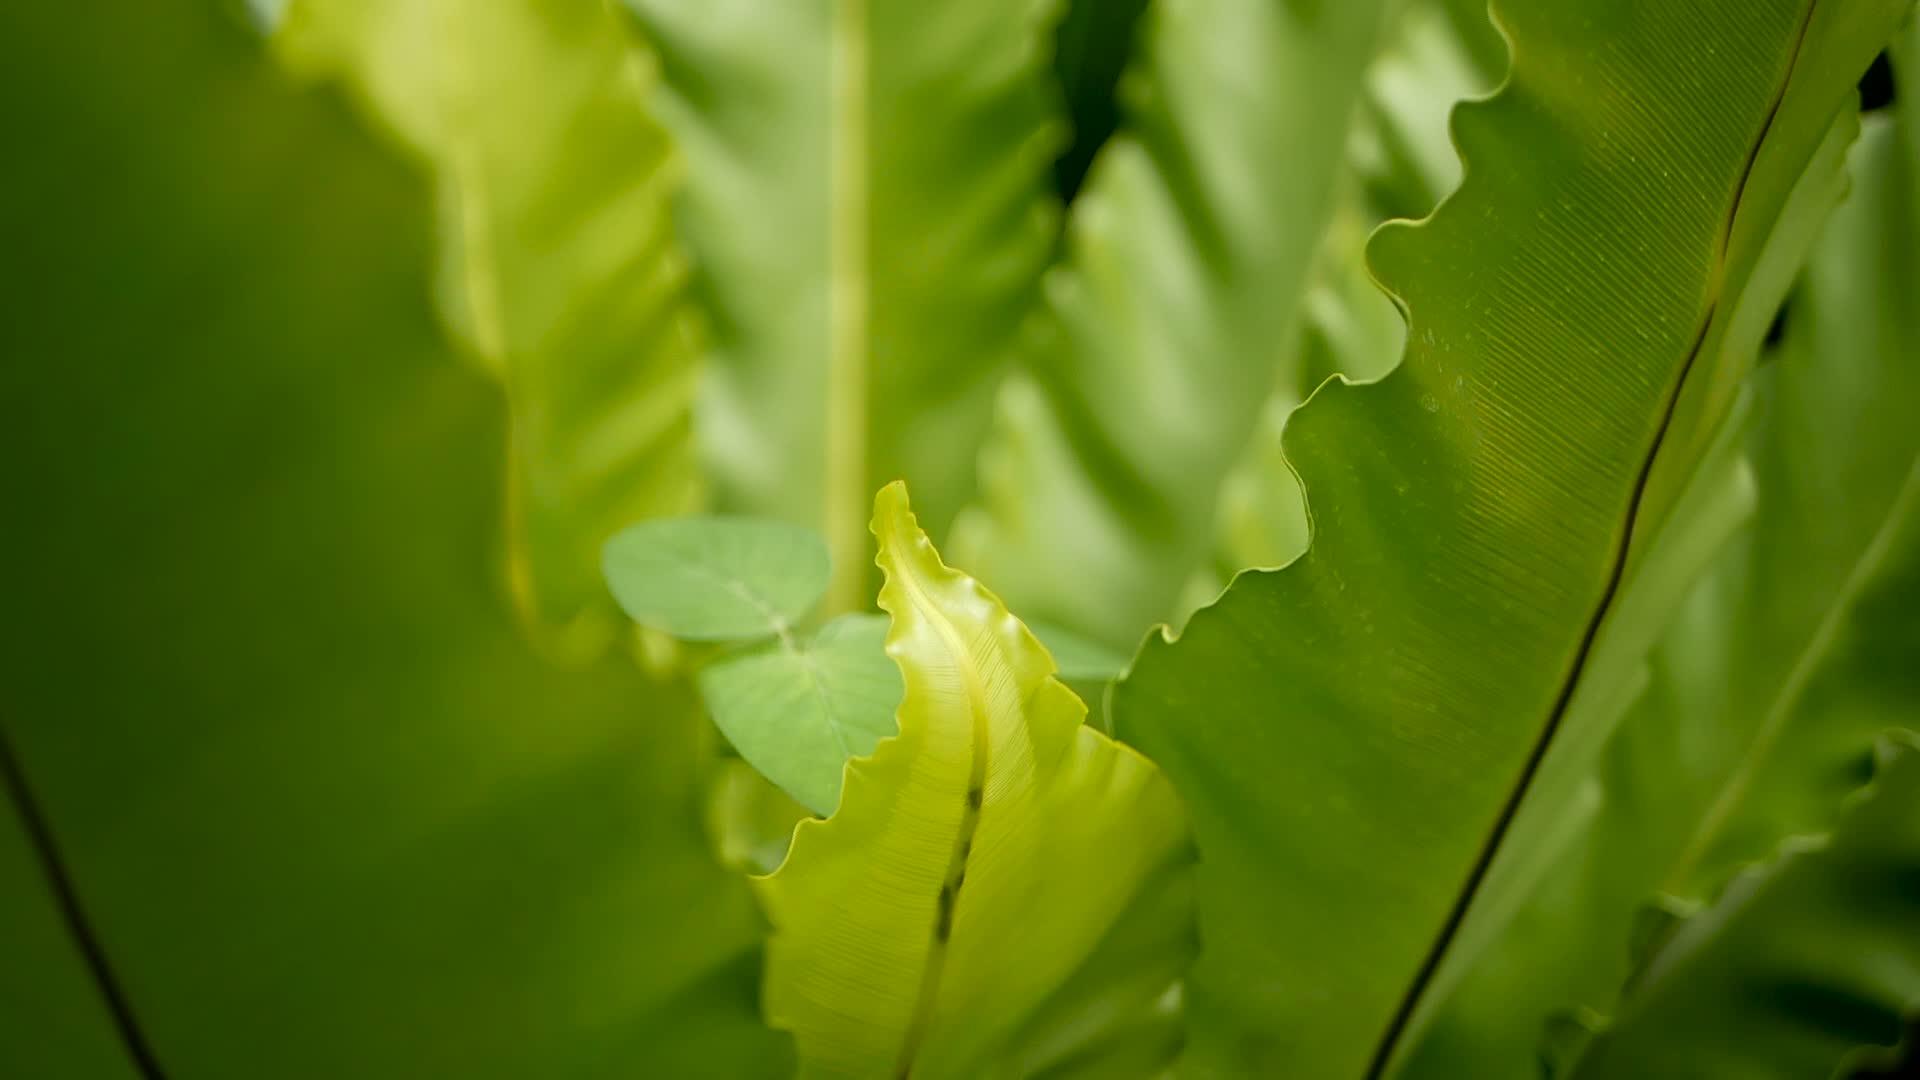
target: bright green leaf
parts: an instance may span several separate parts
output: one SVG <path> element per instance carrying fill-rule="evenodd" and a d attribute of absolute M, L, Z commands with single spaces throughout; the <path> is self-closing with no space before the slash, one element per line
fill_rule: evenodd
<path fill-rule="evenodd" d="M 821 817 L 832 813 L 839 799 L 843 768 L 847 759 L 869 755 L 880 738 L 893 734 L 902 687 L 897 667 L 887 658 L 884 647 L 888 620 L 876 615 L 849 614 L 830 622 L 803 642 L 787 634 L 712 661 L 699 672 L 698 682 L 710 716 L 743 758 L 774 783 Z"/>
<path fill-rule="evenodd" d="M 775 521 L 721 517 L 689 517 L 647 521 L 624 529 L 606 543 L 603 560 L 607 584 L 622 608 L 636 622 L 688 641 L 728 641 L 752 639 L 787 632 L 817 604 L 827 587 L 830 569 L 826 547 L 812 530 Z"/>
<path fill-rule="evenodd" d="M 1920 155 L 1892 123 L 1871 118 L 1853 157 L 1854 191 L 1829 226 L 1791 306 L 1786 334 L 1774 362 L 1758 374 L 1764 414 L 1751 442 L 1759 504 L 1751 531 L 1697 587 L 1653 658 L 1653 687 L 1629 712 L 1579 813 L 1562 815 L 1562 839 L 1535 893 L 1447 1009 L 1411 1074 L 1448 1077 L 1469 1061 L 1489 1076 L 1529 1074 L 1521 1053 L 1548 1009 L 1579 1004 L 1606 1013 L 1627 976 L 1625 941 L 1637 912 L 1661 893 L 1695 904 L 1713 897 L 1738 866 L 1766 856 L 1786 836 L 1823 831 L 1862 775 L 1868 748 L 1888 726 L 1914 726 L 1920 698 L 1900 674 L 1915 646 L 1908 616 L 1920 582 L 1920 432 L 1911 421 L 1911 402 L 1920 398 L 1920 314 L 1910 300 L 1920 289 Z"/>
<path fill-rule="evenodd" d="M 1050 0 L 627 0 L 662 59 L 665 84 L 659 111 L 685 156 L 688 180 L 679 217 L 713 327 L 699 433 L 720 510 L 774 517 L 822 530 L 833 555 L 836 578 L 827 605 L 835 613 L 867 607 L 872 595 L 865 526 L 869 493 L 894 478 L 909 478 L 936 535 L 973 490 L 974 454 L 989 423 L 993 394 L 1055 241 L 1057 214 L 1050 173 L 1061 125 L 1046 66 L 1056 5 Z"/>
<path fill-rule="evenodd" d="M 643 109 L 654 80 L 603 0 L 294 0 L 277 42 L 284 58 L 303 71 L 343 76 L 378 119 L 424 162 L 437 187 L 440 304 L 443 317 L 469 353 L 505 387 L 510 424 L 505 505 L 509 585 L 525 617 L 563 654 L 589 658 L 608 645 L 619 622 L 599 577 L 599 550 L 613 531 L 636 520 L 697 510 L 701 490 L 689 418 L 696 358 L 682 296 L 684 272 L 669 229 L 671 162 L 664 134 Z"/>
<path fill-rule="evenodd" d="M 1067 263 L 1048 281 L 1048 314 L 1033 346 L 1032 369 L 1001 392 L 999 425 L 981 460 L 983 498 L 955 526 L 953 550 L 1018 610 L 1126 650 L 1154 623 L 1174 617 L 1189 578 L 1210 557 L 1219 488 L 1258 423 L 1324 226 L 1350 117 L 1381 23 L 1379 0 L 1305 4 L 1250 0 L 1201 0 L 1150 7 L 1140 29 L 1143 57 L 1126 77 L 1127 131 L 1102 148 L 1069 221 Z"/>
<path fill-rule="evenodd" d="M 1085 707 L 1055 678 L 1046 651 L 1000 602 L 971 579 L 944 566 L 908 508 L 904 488 L 895 484 L 879 493 L 873 526 L 886 579 L 879 603 L 893 618 L 886 645 L 906 680 L 898 734 L 847 767 L 845 792 L 833 818 L 800 824 L 785 865 L 759 886 L 775 932 L 769 946 L 766 1000 L 771 1023 L 796 1034 L 804 1076 L 998 1076 L 1032 1051 L 1028 1027 L 1041 1011 L 1074 1014 L 1054 997 L 1084 964 L 1101 962 L 1099 948 L 1141 894 L 1184 858 L 1184 821 L 1176 799 L 1150 762 L 1083 725 Z M 1173 971 L 1186 952 L 1183 940 L 1172 947 Z"/>
<path fill-rule="evenodd" d="M 1192 1068 L 1229 1074 L 1287 1071 L 1324 1078 L 1378 1075 L 1392 1058 L 1562 718 L 1621 582 L 1645 478 L 1731 269 L 1724 241 L 1738 219 L 1777 204 L 1743 202 L 1755 156 L 1768 162 L 1765 190 L 1792 186 L 1869 57 L 1850 52 L 1875 21 L 1888 31 L 1905 2 L 1849 4 L 1838 26 L 1809 0 L 1679 5 L 1564 1 L 1497 6 L 1515 60 L 1502 92 L 1453 114 L 1468 179 L 1428 222 L 1378 233 L 1371 252 L 1377 272 L 1411 311 L 1407 359 L 1376 385 L 1326 385 L 1289 422 L 1285 447 L 1307 490 L 1314 531 L 1308 554 L 1283 572 L 1246 574 L 1176 642 L 1149 641 L 1112 702 L 1117 732 L 1150 752 L 1184 794 L 1201 848 L 1199 899 L 1204 950 L 1192 978 Z M 1773 127 L 1774 117 L 1812 111 L 1820 122 Z"/>

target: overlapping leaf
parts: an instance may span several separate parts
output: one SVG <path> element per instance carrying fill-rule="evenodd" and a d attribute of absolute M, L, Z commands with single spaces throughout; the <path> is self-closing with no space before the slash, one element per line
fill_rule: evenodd
<path fill-rule="evenodd" d="M 1752 4 L 1517 3 L 1496 8 L 1515 59 L 1498 96 L 1454 115 L 1469 179 L 1426 224 L 1380 233 L 1372 252 L 1378 272 L 1412 312 L 1407 358 L 1372 387 L 1326 386 L 1292 419 L 1285 446 L 1307 489 L 1314 530 L 1311 550 L 1285 572 L 1246 575 L 1176 643 L 1150 642 L 1114 695 L 1116 730 L 1160 761 L 1189 803 L 1202 855 L 1199 897 L 1203 940 L 1233 944 L 1203 953 L 1193 977 L 1191 1067 L 1197 1072 L 1293 1071 L 1327 1078 L 1380 1072 L 1391 1058 L 1565 709 L 1622 579 L 1643 488 L 1679 395 L 1742 249 L 1729 246 L 1759 162 L 1768 163 L 1763 189 L 1791 188 L 1876 45 L 1906 4 L 1856 4 L 1834 25 L 1810 2 Z M 1775 126 L 1777 116 L 1817 115 L 1819 123 Z M 1710 42 L 1718 61 L 1697 63 L 1697 43 Z"/>
<path fill-rule="evenodd" d="M 1586 1049 L 1572 1076 L 1581 1080 L 1643 1080 L 1654 1077 L 1784 1080 L 1831 1076 L 1895 1046 L 1920 1000 L 1920 890 L 1912 886 L 1920 874 L 1920 745 L 1911 733 L 1887 746 L 1873 783 L 1839 819 L 1830 837 L 1794 846 L 1775 863 L 1743 874 L 1720 900 L 1679 927 L 1637 984 L 1623 1014 Z"/>
<path fill-rule="evenodd" d="M 849 765 L 840 807 L 829 820 L 802 822 L 781 869 L 760 885 L 773 926 L 765 994 L 770 1022 L 795 1034 L 805 1077 L 1032 1075 L 1120 1034 L 1166 992 L 1190 949 L 1183 899 L 1184 820 L 1171 789 L 1149 761 L 1084 726 L 1085 707 L 1054 677 L 1052 660 L 1025 627 L 975 581 L 944 567 L 907 507 L 904 488 L 893 484 L 879 493 L 873 526 L 886 576 L 880 602 L 893 619 L 886 646 L 906 679 L 898 735 Z M 1128 1065 L 1134 1075 L 1150 1075 L 1164 1060 L 1150 1054 Z"/>
<path fill-rule="evenodd" d="M 679 219 L 713 326 L 700 436 L 721 509 L 810 525 L 826 534 L 836 570 L 828 611 L 863 609 L 871 599 L 864 527 L 868 494 L 894 477 L 909 477 L 936 535 L 972 491 L 975 448 L 989 421 L 991 398 L 1054 242 L 1057 216 L 1049 172 L 1061 123 L 1046 83 L 1054 4 L 1041 0 L 839 0 L 770 4 L 757 0 L 627 0 L 662 57 L 667 92 L 659 109 L 687 160 L 688 182 Z"/>
<path fill-rule="evenodd" d="M 779 1075 L 788 1056 L 754 1013 L 759 927 L 749 889 L 714 865 L 698 830 L 699 717 L 685 690 L 653 685 L 624 663 L 562 673 L 530 651 L 497 589 L 489 549 L 499 530 L 506 419 L 497 387 L 447 350 L 426 279 L 433 261 L 428 192 L 329 95 L 300 93 L 218 5 L 125 5 L 104 22 L 55 5 L 0 8 L 0 113 L 28 150 L 1 179 L 0 216 L 24 272 L 8 274 L 6 399 L 24 420 L 7 428 L 5 558 L 23 574 L 10 593 L 3 725 L 47 817 L 88 919 L 166 1076 L 294 1080 Z M 51 1027 L 21 1034 L 5 1012 L 0 1073 L 10 1077 L 102 1076 L 81 1059 L 67 1073 L 28 1058 Z M 89 168 L 74 167 L 80 118 Z M 26 891 L 7 866 L 1 892 Z"/>
<path fill-rule="evenodd" d="M 1056 184 L 1063 199 L 1072 199 L 1080 188 L 1094 157 L 1119 125 L 1118 84 L 1133 47 L 1148 0 L 1067 0 L 1056 34 L 1053 68 L 1066 101 L 1073 136 L 1055 165 Z"/>
<path fill-rule="evenodd" d="M 282 54 L 302 70 L 343 75 L 377 118 L 423 158 L 438 187 L 441 308 L 448 322 L 476 359 L 503 381 L 509 412 L 507 540 L 510 582 L 519 605 L 563 655 L 588 658 L 605 646 L 617 623 L 599 578 L 599 549 L 614 530 L 643 518 L 685 513 L 698 503 L 700 484 L 689 421 L 696 357 L 681 299 L 683 271 L 671 235 L 668 207 L 670 158 L 664 134 L 643 109 L 652 79 L 603 0 L 295 0 L 278 38 Z"/>
<path fill-rule="evenodd" d="M 1738 865 L 1766 856 L 1784 837 L 1827 829 L 1846 794 L 1862 781 L 1869 748 L 1886 726 L 1913 725 L 1920 699 L 1905 680 L 1903 654 L 1914 647 L 1908 613 L 1920 590 L 1916 527 L 1920 444 L 1908 414 L 1920 384 L 1910 359 L 1920 347 L 1920 328 L 1910 299 L 1920 288 L 1920 169 L 1911 135 L 1875 119 L 1854 154 L 1854 192 L 1829 226 L 1799 291 L 1775 366 L 1760 372 L 1763 419 L 1753 441 L 1759 507 L 1751 530 L 1699 586 L 1653 659 L 1651 688 L 1632 708 L 1577 811 L 1562 818 L 1563 840 L 1533 896 L 1463 987 L 1414 1063 L 1413 1074 L 1445 1077 L 1469 1060 L 1489 1075 L 1529 1075 L 1532 1049 L 1548 1010 L 1581 1007 L 1604 1016 L 1628 974 L 1627 940 L 1643 906 L 1657 902 L 1687 910 L 1711 898 Z"/>
<path fill-rule="evenodd" d="M 1283 433 L 1286 420 L 1318 385 L 1336 374 L 1361 382 L 1376 380 L 1399 361 L 1405 342 L 1404 322 L 1391 301 L 1375 286 L 1362 258 L 1367 233 L 1387 218 L 1424 216 L 1459 183 L 1460 166 L 1447 135 L 1446 117 L 1456 102 L 1486 90 L 1504 69 L 1503 47 L 1492 41 L 1499 66 L 1483 67 L 1475 55 L 1476 43 L 1493 33 L 1483 14 L 1470 5 L 1405 4 L 1391 20 L 1385 42 L 1368 69 L 1359 112 L 1348 140 L 1346 174 L 1337 189 L 1335 210 L 1260 423 L 1223 488 L 1217 530 L 1215 572 L 1188 587 L 1195 606 L 1218 595 L 1221 585 L 1241 568 L 1284 566 L 1308 547 L 1308 521 L 1300 485 L 1284 458 Z"/>
<path fill-rule="evenodd" d="M 1208 0 L 1150 8 L 1140 30 L 1143 56 L 1129 76 L 1127 131 L 1104 147 L 1072 212 L 1066 265 L 1048 280 L 1048 314 L 1032 345 L 1030 370 L 1006 386 L 993 442 L 982 457 L 983 500 L 955 526 L 954 550 L 1021 612 L 1130 649 L 1150 624 L 1174 616 L 1187 581 L 1210 557 L 1219 487 L 1260 419 L 1325 221 L 1349 120 L 1381 24 L 1381 3 L 1298 4 L 1248 0 Z"/>

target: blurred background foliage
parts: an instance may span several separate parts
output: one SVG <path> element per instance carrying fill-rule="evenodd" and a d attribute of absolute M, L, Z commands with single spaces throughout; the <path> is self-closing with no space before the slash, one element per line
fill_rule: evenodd
<path fill-rule="evenodd" d="M 630 189 L 547 192 L 535 179 L 497 210 L 584 238 L 617 221 L 626 246 L 523 251 L 501 326 L 449 269 L 456 234 L 433 119 L 382 125 L 324 49 L 279 56 L 258 30 L 285 15 L 281 4 L 202 1 L 88 9 L 16 3 L 0 14 L 0 116 L 19 141 L 0 182 L 0 233 L 6 240 L 0 379 L 8 412 L 3 551 L 14 571 L 0 736 L 8 789 L 0 845 L 0 1076 L 189 1077 L 780 1075 L 792 1049 L 758 1019 L 762 920 L 733 866 L 768 867 L 799 810 L 725 752 L 687 685 L 607 612 L 589 556 L 614 526 L 709 499 L 680 457 L 645 486 L 600 487 L 610 457 L 653 455 L 658 432 L 683 433 L 693 353 L 738 329 L 722 317 L 703 329 L 680 308 L 688 272 L 653 203 L 629 206 Z M 1277 439 L 1286 412 L 1329 373 L 1377 374 L 1399 356 L 1402 327 L 1355 257 L 1361 237 L 1384 217 L 1422 215 L 1458 178 L 1442 123 L 1449 102 L 1492 86 L 1505 53 L 1474 0 L 1405 4 L 1320 137 L 1333 148 L 1282 309 L 1241 312 L 1284 344 L 1247 350 L 1244 430 L 1223 441 L 1221 484 L 1196 494 L 1206 517 L 1143 596 L 1091 611 L 1048 606 L 1046 564 L 1021 600 L 1120 646 L 1214 593 L 1233 569 L 1284 562 L 1305 542 L 1305 519 Z M 1100 189 L 1098 156 L 1130 107 L 1160 117 L 1149 65 L 1122 72 L 1150 19 L 1147 0 L 1075 0 L 1054 24 L 1045 100 L 1064 117 L 1023 189 L 1046 230 L 1020 267 L 1032 277 L 1074 242 L 1049 207 Z M 542 99 L 586 103 L 603 126 L 542 125 L 537 101 L 504 135 L 607 168 L 608 144 L 659 185 L 681 179 L 659 127 L 606 105 L 622 80 L 662 76 L 602 46 L 592 76 Z M 560 445 L 542 433 L 609 420 L 591 407 L 608 386 L 674 404 L 626 445 Z M 653 288 L 641 300 L 609 289 L 579 311 L 516 301 L 545 287 L 592 288 L 636 267 Z M 526 358 L 526 342 L 596 359 L 595 378 L 568 385 Z M 645 383 L 621 365 L 636 340 L 665 340 Z M 965 513 L 970 475 L 937 500 L 942 519 Z M 1183 159 L 1147 125 L 1144 140 L 1161 163 Z M 1263 277 L 1208 267 L 1262 298 Z M 559 56 L 545 90 L 579 72 Z M 590 22 L 606 12 L 585 2 L 564 9 Z"/>

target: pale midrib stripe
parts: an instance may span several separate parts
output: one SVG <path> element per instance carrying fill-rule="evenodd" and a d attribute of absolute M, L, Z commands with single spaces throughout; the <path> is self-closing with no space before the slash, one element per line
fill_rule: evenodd
<path fill-rule="evenodd" d="M 989 699 L 985 684 L 963 637 L 935 604 L 915 576 L 909 560 L 911 556 L 896 540 L 892 561 L 910 604 L 934 629 L 948 649 L 965 688 L 971 724 L 972 751 L 964 804 L 946 874 L 942 883 L 941 905 L 895 1074 L 899 1078 L 909 1077 L 923 1040 L 932 1022 L 951 937 L 952 921 L 983 806 L 990 745 Z"/>
<path fill-rule="evenodd" d="M 828 345 L 825 415 L 824 525 L 832 561 L 832 581 L 826 602 L 829 614 L 865 608 L 866 535 L 869 327 L 868 212 L 867 173 L 868 23 L 867 0 L 834 0 L 830 43 Z"/>
<path fill-rule="evenodd" d="M 1844 583 L 1782 683 L 1738 768 L 1715 800 L 1668 876 L 1662 890 L 1676 896 L 1746 796 L 1760 765 L 1768 759 L 1819 665 L 1827 658 L 1846 618 L 1854 610 L 1864 589 L 1883 564 L 1920 488 L 1920 458 L 1916 458 L 1879 529 L 1856 561 Z"/>

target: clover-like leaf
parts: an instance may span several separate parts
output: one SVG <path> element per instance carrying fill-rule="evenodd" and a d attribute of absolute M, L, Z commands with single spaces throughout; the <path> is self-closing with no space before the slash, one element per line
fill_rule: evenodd
<path fill-rule="evenodd" d="M 1150 761 L 1084 725 L 1085 707 L 1055 676 L 1049 656 L 1023 624 L 974 580 L 944 566 L 910 512 L 903 485 L 879 493 L 873 526 L 886 579 L 879 602 L 893 617 L 885 646 L 905 677 L 897 734 L 849 765 L 839 808 L 830 820 L 801 822 L 783 867 L 758 885 L 775 932 L 769 944 L 765 999 L 770 1022 L 795 1034 L 805 1076 L 934 1078 L 1013 1074 L 1064 1038 L 1058 1024 L 1072 1024 L 1077 1042 L 1100 1030 L 1122 1031 L 1152 1015 L 1191 947 L 1183 890 L 1167 893 L 1168 874 L 1184 875 L 1184 818 L 1174 794 Z M 1100 962 L 1109 941 L 1162 975 L 1115 996 L 1114 979 L 1075 977 Z M 1147 935 L 1128 916 L 1137 904 L 1162 905 Z M 1099 1009 L 1076 1008 L 1076 993 L 1102 997 Z M 1164 1063 L 1150 1056 L 1132 1063 L 1144 1075 Z"/>
<path fill-rule="evenodd" d="M 826 589 L 830 568 L 826 547 L 816 532 L 780 522 L 746 518 L 699 516 L 648 521 L 624 529 L 608 541 L 602 559 L 607 582 L 619 604 L 634 621 L 688 641 L 731 641 L 753 639 L 785 632 L 815 606 Z"/>
<path fill-rule="evenodd" d="M 715 660 L 700 670 L 697 681 L 712 719 L 745 760 L 806 807 L 823 816 L 831 813 L 838 801 L 844 764 L 851 758 L 870 754 L 879 739 L 895 731 L 894 714 L 902 695 L 901 675 L 883 649 L 888 620 L 878 615 L 850 613 L 828 623 L 809 639 L 800 640 L 787 633 Z"/>

